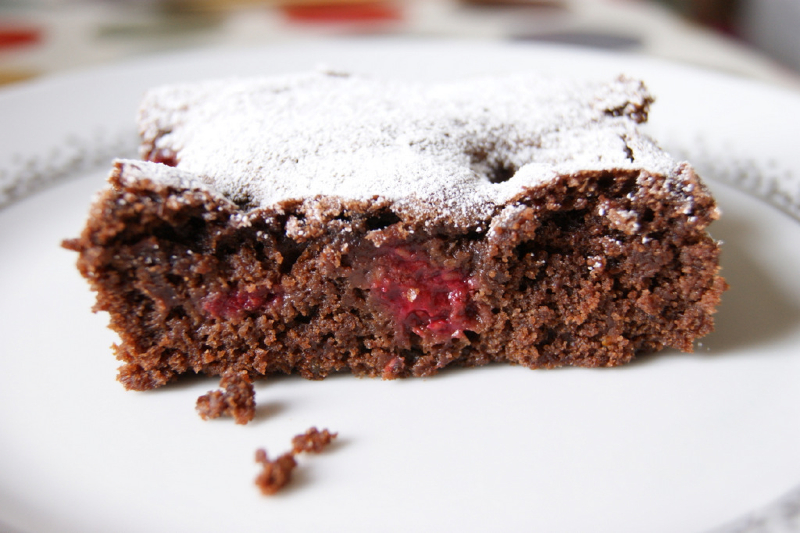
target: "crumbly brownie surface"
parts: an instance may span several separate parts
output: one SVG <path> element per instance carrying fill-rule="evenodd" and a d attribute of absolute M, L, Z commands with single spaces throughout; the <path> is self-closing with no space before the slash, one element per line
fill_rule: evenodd
<path fill-rule="evenodd" d="M 718 245 L 705 230 L 718 213 L 712 196 L 688 164 L 673 160 L 637 130 L 652 100 L 641 83 L 621 78 L 608 83 L 547 81 L 523 77 L 426 87 L 320 73 L 286 78 L 171 87 L 150 93 L 141 111 L 142 151 L 152 162 L 116 161 L 109 187 L 98 196 L 83 234 L 65 245 L 81 253 L 77 264 L 98 294 L 96 309 L 108 311 L 122 342 L 116 347 L 122 384 L 136 390 L 159 387 L 184 372 L 220 374 L 231 369 L 257 375 L 291 371 L 316 380 L 338 371 L 388 378 L 431 375 L 447 365 L 477 366 L 498 360 L 535 368 L 566 365 L 611 366 L 630 361 L 636 353 L 671 347 L 690 352 L 693 340 L 713 330 L 712 315 L 726 285 L 718 273 Z"/>

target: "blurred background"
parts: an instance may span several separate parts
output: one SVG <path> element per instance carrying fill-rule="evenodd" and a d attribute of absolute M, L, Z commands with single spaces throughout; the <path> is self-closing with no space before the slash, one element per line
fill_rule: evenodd
<path fill-rule="evenodd" d="M 572 45 L 640 53 L 734 73 L 800 90 L 800 0 L 0 0 L 0 86 L 48 74 L 78 69 L 156 53 L 212 46 L 265 44 L 289 40 L 380 35 L 408 38 L 460 38 L 563 43 Z"/>

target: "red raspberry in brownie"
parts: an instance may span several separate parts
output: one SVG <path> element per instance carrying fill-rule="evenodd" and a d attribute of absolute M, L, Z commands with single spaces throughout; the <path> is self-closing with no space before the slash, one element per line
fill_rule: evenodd
<path fill-rule="evenodd" d="M 236 319 L 240 319 L 248 313 L 256 312 L 262 310 L 267 306 L 276 301 L 279 297 L 276 293 L 268 289 L 262 288 L 250 291 L 242 290 L 234 290 L 227 292 L 219 292 L 211 294 L 204 299 L 201 308 L 215 318 L 231 320 Z"/>
<path fill-rule="evenodd" d="M 431 343 L 443 343 L 453 338 L 463 337 L 466 330 L 476 331 L 479 327 L 476 309 L 472 297 L 471 279 L 462 270 L 433 266 L 422 251 L 406 246 L 384 249 L 377 257 L 370 273 L 370 294 L 380 305 L 388 309 L 394 320 L 399 338 L 408 339 L 408 334 L 413 333 Z"/>

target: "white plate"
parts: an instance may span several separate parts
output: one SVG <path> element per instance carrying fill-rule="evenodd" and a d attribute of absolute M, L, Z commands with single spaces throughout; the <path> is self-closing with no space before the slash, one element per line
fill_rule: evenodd
<path fill-rule="evenodd" d="M 354 41 L 301 43 L 260 49 L 204 51 L 46 80 L 0 93 L 0 183 L 10 204 L 0 211 L 0 528 L 23 532 L 399 531 L 698 532 L 725 525 L 789 492 L 800 480 L 800 224 L 784 211 L 798 213 L 800 96 L 752 83 L 643 58 L 539 46 L 367 39 Z M 111 153 L 127 155 L 134 146 L 133 118 L 138 98 L 146 87 L 165 82 L 237 74 L 276 73 L 311 68 L 321 63 L 366 72 L 429 80 L 536 68 L 556 73 L 631 74 L 645 78 L 658 98 L 650 128 L 668 147 L 693 157 L 713 187 L 726 215 L 712 230 L 724 242 L 723 271 L 731 284 L 718 315 L 718 328 L 691 355 L 667 351 L 616 369 L 535 371 L 507 366 L 447 371 L 434 378 L 386 382 L 341 375 L 317 383 L 286 376 L 257 383 L 257 420 L 243 428 L 226 419 L 203 423 L 193 410 L 196 397 L 217 385 L 214 379 L 188 379 L 150 393 L 126 392 L 115 380 L 117 363 L 108 349 L 115 337 L 105 328 L 106 316 L 90 314 L 93 297 L 74 268 L 75 255 L 58 247 L 61 239 L 79 234 L 92 192 L 101 187 Z M 339 431 L 337 443 L 321 456 L 302 457 L 292 485 L 278 497 L 265 498 L 255 488 L 254 449 L 265 446 L 274 456 L 289 448 L 291 437 L 313 425 Z M 800 496 L 761 521 L 785 526 L 800 514 Z M 21 200 L 28 185 L 72 176 Z M 752 196 L 752 191 L 783 204 L 784 212 Z M 750 193 L 722 183 L 736 181 Z"/>

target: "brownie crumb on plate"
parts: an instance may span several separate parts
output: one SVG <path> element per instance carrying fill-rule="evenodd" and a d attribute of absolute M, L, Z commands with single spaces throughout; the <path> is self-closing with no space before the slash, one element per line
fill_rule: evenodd
<path fill-rule="evenodd" d="M 293 470 L 297 467 L 295 456 L 301 453 L 321 453 L 339 433 L 331 433 L 327 428 L 320 431 L 315 427 L 311 427 L 303 434 L 296 435 L 292 440 L 292 450 L 281 455 L 276 460 L 269 460 L 265 449 L 257 449 L 256 454 L 256 462 L 261 464 L 263 468 L 256 479 L 256 484 L 265 495 L 274 495 L 290 481 Z"/>
<path fill-rule="evenodd" d="M 330 433 L 327 428 L 320 431 L 315 427 L 312 427 L 303 434 L 295 436 L 292 440 L 293 451 L 295 454 L 303 452 L 314 453 L 320 453 L 339 435 L 336 433 Z"/>
<path fill-rule="evenodd" d="M 232 416 L 237 424 L 246 424 L 254 418 L 255 412 L 255 394 L 251 380 L 245 371 L 238 372 L 229 370 L 224 373 L 220 381 L 220 390 L 210 391 L 206 394 L 199 397 L 196 403 L 196 409 L 201 418 L 205 420 L 217 418 L 224 415 Z"/>
<path fill-rule="evenodd" d="M 258 449 L 254 459 L 264 467 L 257 477 L 255 482 L 264 495 L 274 495 L 286 485 L 291 480 L 292 472 L 296 468 L 297 463 L 292 452 L 284 453 L 274 460 L 269 460 L 265 449 Z"/>

